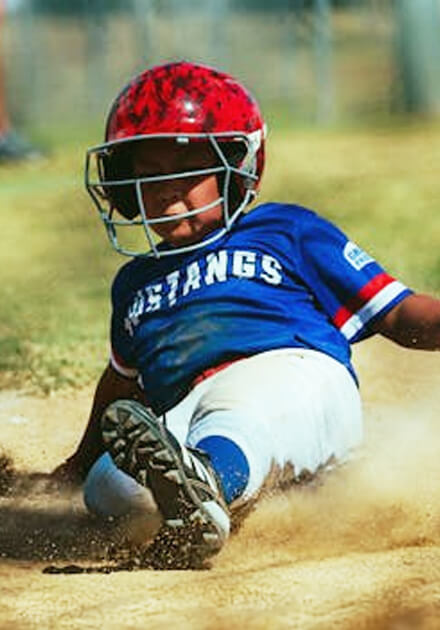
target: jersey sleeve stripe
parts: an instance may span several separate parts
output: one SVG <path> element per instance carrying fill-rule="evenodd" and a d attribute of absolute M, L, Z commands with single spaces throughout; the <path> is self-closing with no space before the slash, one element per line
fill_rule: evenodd
<path fill-rule="evenodd" d="M 380 273 L 373 278 L 353 297 L 343 306 L 338 310 L 333 318 L 334 323 L 339 329 L 356 313 L 376 295 L 387 286 L 391 285 L 395 280 L 394 278 L 385 273 Z"/>
<path fill-rule="evenodd" d="M 138 370 L 130 367 L 126 365 L 121 357 L 117 354 L 112 347 L 110 354 L 110 362 L 113 368 L 119 373 L 123 376 L 130 378 L 136 378 L 138 375 Z"/>
<path fill-rule="evenodd" d="M 372 318 L 378 314 L 398 297 L 403 293 L 408 293 L 408 288 L 399 282 L 394 280 L 376 294 L 357 312 L 350 317 L 343 325 L 340 329 L 342 333 L 349 341 L 353 340 Z"/>

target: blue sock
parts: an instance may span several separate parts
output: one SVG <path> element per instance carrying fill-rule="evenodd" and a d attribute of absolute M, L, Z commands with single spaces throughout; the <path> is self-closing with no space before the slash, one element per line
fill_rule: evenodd
<path fill-rule="evenodd" d="M 246 457 L 241 449 L 231 440 L 221 436 L 213 435 L 204 438 L 196 444 L 196 448 L 205 451 L 209 456 L 214 469 L 221 482 L 224 495 L 227 505 L 240 496 L 248 484 L 250 473 L 249 465 Z"/>

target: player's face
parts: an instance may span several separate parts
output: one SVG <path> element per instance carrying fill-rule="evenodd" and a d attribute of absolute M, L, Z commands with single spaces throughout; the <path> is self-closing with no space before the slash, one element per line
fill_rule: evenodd
<path fill-rule="evenodd" d="M 213 203 L 220 198 L 217 177 L 215 174 L 206 176 L 195 176 L 142 184 L 142 195 L 147 217 L 151 219 L 172 216 L 177 220 L 151 225 L 155 232 L 167 242 L 177 247 L 194 243 L 200 240 L 207 234 L 222 225 L 222 206 L 220 200 L 217 204 Z M 179 144 L 173 139 L 158 139 L 139 143 L 135 149 L 133 169 L 135 177 L 146 177 L 198 170 L 213 167 L 218 164 L 212 147 L 204 142 L 194 142 L 187 144 Z M 210 203 L 214 204 L 212 208 L 195 215 L 178 220 L 180 216 Z"/>

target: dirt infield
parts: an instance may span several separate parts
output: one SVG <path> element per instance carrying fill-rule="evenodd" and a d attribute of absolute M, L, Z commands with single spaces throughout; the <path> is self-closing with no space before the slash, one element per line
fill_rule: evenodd
<path fill-rule="evenodd" d="M 42 476 L 70 452 L 80 435 L 90 405 L 91 389 L 39 399 L 12 392 L 0 393 L 1 444 L 13 460 L 13 470 L 4 460 L 0 480 L 14 475 L 14 491 L 0 497 L 0 628 L 36 628 L 169 628 L 171 624 L 180 629 L 266 628 L 402 630 L 440 628 L 440 404 L 439 381 L 440 355 L 403 351 L 382 340 L 371 340 L 356 351 L 356 361 L 361 377 L 366 419 L 366 445 L 351 463 L 333 473 L 319 486 L 295 489 L 287 495 L 267 499 L 249 518 L 240 532 L 214 561 L 210 571 L 120 571 L 108 573 L 43 574 L 44 567 L 73 565 L 88 569 L 112 566 L 114 549 L 121 543 L 121 525 L 97 522 L 86 513 L 80 494 L 52 492 Z"/>

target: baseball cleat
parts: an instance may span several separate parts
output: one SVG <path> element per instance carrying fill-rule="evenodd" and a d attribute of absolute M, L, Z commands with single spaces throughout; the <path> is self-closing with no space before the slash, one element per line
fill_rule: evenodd
<path fill-rule="evenodd" d="M 132 400 L 117 400 L 107 408 L 102 419 L 102 433 L 104 442 L 116 465 L 142 485 L 150 489 L 164 522 L 150 549 L 150 562 L 157 568 L 188 568 L 202 565 L 205 559 L 219 551 L 229 534 L 230 520 L 220 486 L 207 456 L 200 451 L 181 445 L 174 436 L 156 417 L 151 410 Z"/>

